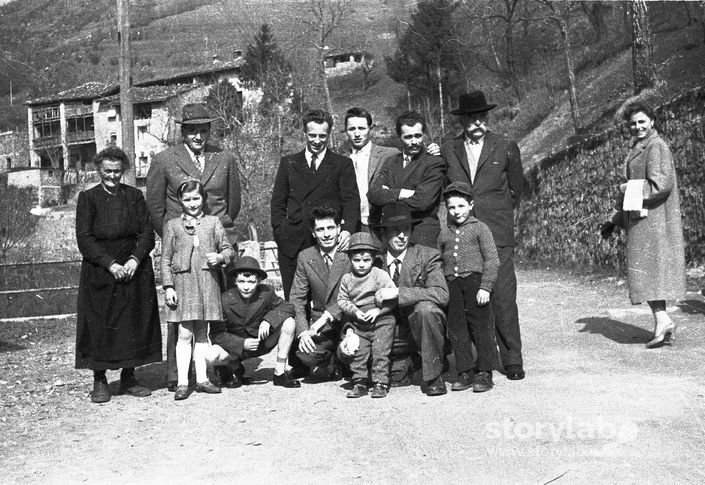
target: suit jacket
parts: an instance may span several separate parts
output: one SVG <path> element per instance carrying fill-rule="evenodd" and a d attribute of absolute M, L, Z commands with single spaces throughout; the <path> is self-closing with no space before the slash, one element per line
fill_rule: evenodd
<path fill-rule="evenodd" d="M 411 197 L 399 201 L 410 207 L 412 218 L 420 222 L 415 223 L 412 235 L 412 242 L 421 243 L 428 246 L 435 247 L 440 230 L 440 223 L 438 219 L 438 210 L 442 190 L 445 178 L 445 165 L 442 157 L 432 156 L 424 151 L 413 159 L 406 168 L 403 168 L 403 155 L 399 153 L 387 159 L 374 178 L 367 197 L 375 208 L 375 214 L 380 214 L 383 206 L 397 201 L 401 189 L 415 190 L 415 194 Z M 371 223 L 375 224 L 379 222 L 378 218 Z"/>
<path fill-rule="evenodd" d="M 399 292 L 398 301 L 398 307 L 404 312 L 411 312 L 416 304 L 422 301 L 428 301 L 442 308 L 447 306 L 449 298 L 448 288 L 443 272 L 440 254 L 438 250 L 429 247 L 418 245 L 410 245 L 402 263 L 398 283 Z M 386 250 L 382 255 L 382 269 L 389 272 L 389 268 L 386 262 Z"/>
<path fill-rule="evenodd" d="M 187 179 L 198 179 L 203 184 L 207 197 L 204 213 L 219 217 L 230 241 L 234 244 L 236 240 L 234 222 L 239 213 L 241 205 L 241 192 L 237 166 L 234 156 L 208 144 L 204 151 L 205 158 L 203 171 L 200 175 L 184 143 L 162 151 L 153 157 L 147 176 L 147 186 L 146 199 L 152 222 L 157 233 L 162 236 L 165 222 L 180 215 L 182 209 L 176 197 L 176 192 L 180 184 Z"/>
<path fill-rule="evenodd" d="M 348 256 L 341 252 L 336 252 L 330 271 L 328 270 L 317 246 L 313 246 L 304 250 L 298 255 L 296 271 L 289 299 L 295 310 L 296 330 L 297 336 L 302 332 L 310 328 L 310 323 L 316 321 L 327 310 L 337 322 L 342 318 L 342 311 L 338 305 L 337 300 L 340 284 L 343 275 L 351 271 L 351 267 Z"/>
<path fill-rule="evenodd" d="M 400 153 L 398 148 L 381 146 L 370 142 L 371 146 L 367 177 L 368 181 L 368 190 L 371 188 L 373 179 L 377 174 L 387 158 L 389 158 Z M 379 221 L 381 215 L 380 208 L 370 204 L 370 212 L 368 220 L 368 224 L 373 224 Z M 344 156 L 350 156 L 353 150 L 349 147 L 344 152 Z M 369 194 L 366 194 L 365 197 L 369 198 Z"/>
<path fill-rule="evenodd" d="M 249 302 L 244 301 L 236 288 L 232 288 L 222 293 L 222 303 L 225 322 L 220 321 L 210 322 L 210 337 L 213 344 L 217 344 L 230 353 L 241 355 L 244 348 L 244 342 L 246 338 L 257 338 L 261 322 L 265 320 L 270 324 L 273 330 L 278 329 L 286 319 L 294 316 L 293 306 L 278 296 L 272 288 L 265 284 L 260 284 L 256 293 Z"/>
<path fill-rule="evenodd" d="M 441 149 L 446 165 L 446 184 L 461 181 L 471 185 L 474 196 L 474 212 L 476 217 L 490 228 L 497 247 L 514 247 L 514 209 L 518 204 L 524 185 L 523 171 L 519 149 L 516 143 L 492 132 L 486 132 L 476 172 L 474 183 L 471 182 L 463 134 L 443 144 Z"/>
<path fill-rule="evenodd" d="M 329 148 L 315 173 L 308 167 L 304 151 L 283 157 L 280 162 L 272 191 L 271 208 L 271 221 L 274 238 L 279 250 L 290 258 L 294 258 L 301 249 L 313 246 L 314 242 L 309 223 L 309 215 L 311 209 L 325 202 L 340 210 L 343 220 L 342 228 L 352 234 L 358 230 L 360 219 L 360 204 L 354 169 L 350 159 L 334 153 Z"/>
<path fill-rule="evenodd" d="M 235 252 L 218 218 L 214 216 L 203 216 L 195 229 L 199 240 L 199 248 L 194 248 L 193 237 L 187 234 L 180 217 L 167 221 L 164 227 L 164 236 L 162 248 L 161 266 L 162 286 L 173 286 L 173 273 L 191 272 L 191 257 L 194 250 L 199 252 L 203 263 L 200 269 L 209 269 L 206 259 L 206 253 L 215 252 L 222 254 L 225 260 L 224 265 L 229 264 L 235 257 Z"/>

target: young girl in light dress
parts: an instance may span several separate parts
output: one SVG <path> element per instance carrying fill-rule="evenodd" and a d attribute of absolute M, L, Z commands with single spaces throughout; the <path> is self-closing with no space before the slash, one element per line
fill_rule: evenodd
<path fill-rule="evenodd" d="M 182 215 L 165 223 L 163 234 L 161 269 L 166 305 L 167 321 L 178 323 L 178 338 L 176 346 L 176 356 L 178 379 L 174 400 L 188 399 L 188 375 L 192 352 L 196 376 L 196 392 L 221 393 L 220 389 L 208 380 L 205 355 L 208 347 L 208 321 L 222 320 L 220 277 L 221 268 L 235 258 L 235 252 L 218 217 L 204 214 L 205 192 L 202 184 L 196 180 L 187 180 L 178 187 L 176 195 L 183 209 Z"/>

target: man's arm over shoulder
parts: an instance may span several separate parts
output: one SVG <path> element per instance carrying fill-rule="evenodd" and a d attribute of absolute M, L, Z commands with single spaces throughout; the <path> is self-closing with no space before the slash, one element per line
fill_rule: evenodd
<path fill-rule="evenodd" d="M 416 260 L 421 263 L 422 269 L 412 287 L 399 287 L 398 305 L 402 307 L 415 305 L 421 301 L 428 301 L 442 307 L 446 306 L 448 302 L 448 290 L 446 281 L 443 273 L 441 259 L 439 251 L 435 249 L 422 246 L 413 246 Z M 415 263 L 407 260 L 409 253 L 402 265 Z"/>

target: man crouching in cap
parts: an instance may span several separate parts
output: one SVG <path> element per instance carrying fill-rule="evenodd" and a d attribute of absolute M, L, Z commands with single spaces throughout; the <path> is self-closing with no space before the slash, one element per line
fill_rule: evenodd
<path fill-rule="evenodd" d="M 248 256 L 239 259 L 232 270 L 236 286 L 222 293 L 222 303 L 226 322 L 211 322 L 210 338 L 213 344 L 207 355 L 207 360 L 214 365 L 221 382 L 221 387 L 237 388 L 243 384 L 244 369 L 241 364 L 243 360 L 260 356 L 268 353 L 277 346 L 277 358 L 274 372 L 273 385 L 291 388 L 300 388 L 300 382 L 292 378 L 286 370 L 287 357 L 294 338 L 295 326 L 293 306 L 277 296 L 274 290 L 268 285 L 261 283 L 268 275 L 261 269 L 257 260 Z"/>

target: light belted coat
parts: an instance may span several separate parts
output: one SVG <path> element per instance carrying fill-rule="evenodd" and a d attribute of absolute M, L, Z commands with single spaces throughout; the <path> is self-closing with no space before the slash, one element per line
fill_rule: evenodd
<path fill-rule="evenodd" d="M 644 179 L 643 196 L 643 207 L 649 211 L 646 217 L 641 217 L 637 211 L 622 211 L 621 197 L 613 222 L 627 230 L 627 273 L 631 303 L 638 304 L 646 301 L 682 299 L 685 294 L 685 258 L 679 192 L 675 168 L 670 148 L 654 129 L 648 137 L 636 142 L 627 157 L 625 164 L 625 173 L 627 180 Z"/>

